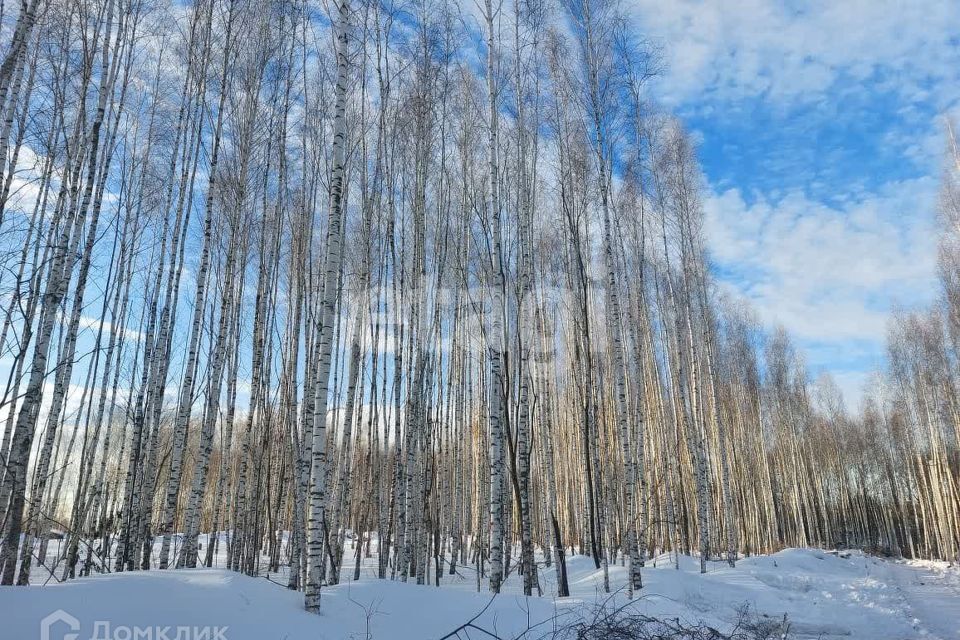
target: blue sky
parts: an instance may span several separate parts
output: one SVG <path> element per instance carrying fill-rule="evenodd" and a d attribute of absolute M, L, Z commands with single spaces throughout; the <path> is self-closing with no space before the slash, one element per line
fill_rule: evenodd
<path fill-rule="evenodd" d="M 847 0 L 802 2 L 786 0 L 625 0 L 645 33 L 662 47 L 667 68 L 655 90 L 695 133 L 707 182 L 706 229 L 711 256 L 722 287 L 736 298 L 747 298 L 766 324 L 784 324 L 805 351 L 812 376 L 829 370 L 854 408 L 859 403 L 865 377 L 883 364 L 886 323 L 892 308 L 927 305 L 936 297 L 936 194 L 944 146 L 944 115 L 960 113 L 960 2 L 956 0 Z"/>

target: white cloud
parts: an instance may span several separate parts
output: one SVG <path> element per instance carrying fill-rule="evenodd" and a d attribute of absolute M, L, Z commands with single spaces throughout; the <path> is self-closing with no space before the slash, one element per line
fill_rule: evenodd
<path fill-rule="evenodd" d="M 103 333 L 102 342 L 105 346 L 108 339 L 107 334 L 115 329 L 110 321 L 103 321 L 97 318 L 81 316 L 79 320 L 79 325 L 81 329 L 88 329 L 93 332 L 96 332 L 102 328 Z M 140 342 L 144 340 L 146 336 L 138 330 L 126 328 L 123 333 L 125 339 Z"/>
<path fill-rule="evenodd" d="M 954 41 L 960 31 L 960 13 L 955 0 L 813 0 L 788 2 L 773 0 L 628 0 L 628 6 L 647 34 L 664 45 L 668 68 L 663 87 L 672 102 L 682 102 L 692 97 L 703 98 L 705 93 L 717 98 L 735 99 L 763 94 L 772 99 L 815 99 L 843 76 L 853 85 L 880 74 L 879 81 L 911 102 L 943 102 L 936 107 L 943 110 L 956 100 L 960 89 L 954 83 L 960 72 L 960 49 Z"/>
<path fill-rule="evenodd" d="M 789 193 L 777 200 L 764 197 L 746 198 L 735 188 L 705 198 L 705 228 L 712 260 L 720 270 L 723 285 L 752 302 L 765 322 L 783 324 L 808 351 L 813 368 L 830 368 L 849 394 L 862 382 L 864 362 L 881 358 L 890 307 L 929 304 L 935 293 L 935 225 L 933 214 L 937 186 L 932 177 L 885 184 L 876 194 L 866 194 L 833 207 L 814 201 L 799 193 Z"/>
<path fill-rule="evenodd" d="M 765 322 L 784 324 L 806 350 L 813 374 L 828 369 L 855 408 L 868 370 L 882 364 L 887 322 L 892 305 L 928 305 L 935 294 L 935 200 L 943 146 L 941 113 L 960 112 L 960 6 L 952 0 L 626 0 L 643 33 L 662 46 L 667 68 L 654 93 L 681 113 L 699 117 L 698 127 L 736 127 L 736 144 L 723 150 L 724 162 L 739 164 L 750 145 L 771 144 L 766 130 L 755 129 L 756 137 L 745 135 L 757 104 L 769 113 L 768 126 L 778 126 L 776 145 L 751 160 L 758 181 L 739 182 L 746 174 L 718 178 L 705 200 L 707 236 L 722 286 L 751 301 Z M 820 136 L 823 130 L 843 130 L 843 122 L 860 122 L 863 117 L 871 124 L 857 128 L 848 148 L 830 148 Z M 906 164 L 884 177 L 866 157 L 859 168 L 857 154 L 872 148 Z M 746 185 L 771 184 L 767 193 L 748 193 Z M 777 192 L 785 176 L 791 186 Z"/>

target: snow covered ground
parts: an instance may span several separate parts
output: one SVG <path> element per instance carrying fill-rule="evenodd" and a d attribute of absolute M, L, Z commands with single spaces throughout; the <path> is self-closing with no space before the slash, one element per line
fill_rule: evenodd
<path fill-rule="evenodd" d="M 601 574 L 587 557 L 567 558 L 572 597 L 558 601 L 550 596 L 554 588 L 554 569 L 541 568 L 542 599 L 521 597 L 519 577 L 512 575 L 498 598 L 476 592 L 476 576 L 469 567 L 459 567 L 457 576 L 443 575 L 441 588 L 375 579 L 375 559 L 364 560 L 361 580 L 323 589 L 320 617 L 302 611 L 302 594 L 285 590 L 283 576 L 251 578 L 220 569 L 174 570 L 110 574 L 44 586 L 0 588 L 0 638 L 56 640 L 176 640 L 230 640 L 438 640 L 481 612 L 475 625 L 502 638 L 548 636 L 552 628 L 604 602 L 611 607 L 626 603 L 626 593 L 603 594 Z M 662 555 L 643 570 L 644 588 L 628 607 L 629 611 L 728 629 L 746 605 L 758 619 L 781 620 L 786 613 L 792 638 L 855 638 L 867 640 L 960 639 L 960 571 L 943 563 L 886 561 L 857 553 L 836 555 L 813 549 L 789 549 L 773 555 L 741 559 L 736 568 L 712 562 L 706 575 L 700 575 L 698 561 L 682 557 L 679 571 L 673 568 L 672 559 Z M 614 590 L 625 583 L 625 567 L 611 566 L 610 583 Z M 60 610 L 46 637 L 41 635 L 41 621 Z M 353 553 L 348 548 L 343 577 L 352 577 Z M 467 638 L 491 637 L 475 630 Z"/>

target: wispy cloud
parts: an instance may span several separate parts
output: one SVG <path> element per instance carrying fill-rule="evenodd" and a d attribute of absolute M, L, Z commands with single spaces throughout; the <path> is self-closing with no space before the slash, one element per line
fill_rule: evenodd
<path fill-rule="evenodd" d="M 912 306 L 928 304 L 936 294 L 934 210 L 937 182 L 930 177 L 887 184 L 880 190 L 832 207 L 794 191 L 776 199 L 759 196 L 748 202 L 736 188 L 712 194 L 705 199 L 706 229 L 712 258 L 724 287 L 751 301 L 765 322 L 783 324 L 804 345 L 813 369 L 829 369 L 839 376 L 861 377 L 866 370 L 880 365 L 889 311 L 895 305 Z"/>
<path fill-rule="evenodd" d="M 941 115 L 960 110 L 960 9 L 954 0 L 625 0 L 648 38 L 662 45 L 667 67 L 655 90 L 699 134 L 701 159 L 710 189 L 705 201 L 708 242 L 721 286 L 755 305 L 765 323 L 781 323 L 798 338 L 814 371 L 830 371 L 854 405 L 868 371 L 882 364 L 887 321 L 892 307 L 928 304 L 935 295 L 936 193 L 943 147 Z"/>
<path fill-rule="evenodd" d="M 870 79 L 882 82 L 911 101 L 930 101 L 932 93 L 949 92 L 955 100 L 960 88 L 949 88 L 941 81 L 956 78 L 960 39 L 960 15 L 955 0 L 817 0 L 803 1 L 763 0 L 629 0 L 629 7 L 650 36 L 664 45 L 669 68 L 664 86 L 668 98 L 679 103 L 708 96 L 726 99 L 763 95 L 775 101 L 815 100 L 842 78 L 856 84 Z"/>

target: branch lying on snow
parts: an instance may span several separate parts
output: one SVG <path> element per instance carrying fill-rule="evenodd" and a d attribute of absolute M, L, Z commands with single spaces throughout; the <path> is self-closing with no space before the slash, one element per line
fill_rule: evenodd
<path fill-rule="evenodd" d="M 517 640 L 532 638 L 531 631 L 550 622 L 554 622 L 553 629 L 538 636 L 538 640 L 789 640 L 790 625 L 786 615 L 780 620 L 765 619 L 751 614 L 748 605 L 739 609 L 732 629 L 727 633 L 702 623 L 689 624 L 678 618 L 657 618 L 627 611 L 633 601 L 620 605 L 614 605 L 612 596 L 592 607 L 585 607 L 575 613 L 577 619 L 557 625 L 558 616 L 531 626 L 529 621 L 526 629 L 509 640 Z M 459 640 L 468 639 L 472 630 L 494 640 L 508 640 L 497 633 L 481 626 L 477 622 L 493 603 L 495 595 L 487 605 L 469 620 L 437 640 Z"/>
<path fill-rule="evenodd" d="M 548 640 L 788 640 L 790 626 L 786 616 L 780 621 L 763 620 L 751 614 L 746 606 L 738 610 L 735 624 L 728 633 L 701 623 L 689 624 L 678 618 L 656 618 L 645 615 L 627 612 L 625 606 L 609 607 L 609 600 L 592 607 L 592 615 L 582 616 L 580 620 L 556 631 Z"/>

